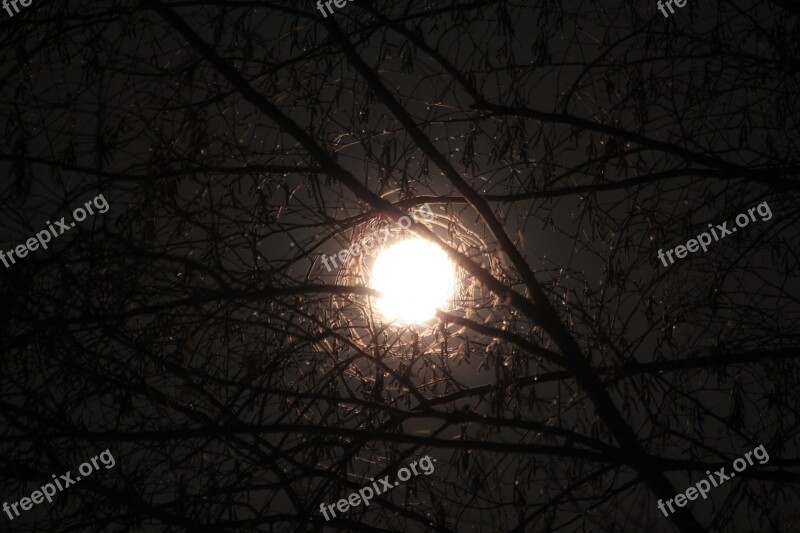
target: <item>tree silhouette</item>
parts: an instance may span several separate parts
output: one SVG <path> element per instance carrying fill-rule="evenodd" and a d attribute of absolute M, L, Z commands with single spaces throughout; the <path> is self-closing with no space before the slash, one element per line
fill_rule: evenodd
<path fill-rule="evenodd" d="M 8 118 L 0 164 L 10 178 L 2 191 L 2 249 L 7 251 L 101 192 L 112 207 L 3 271 L 0 466 L 4 502 L 17 500 L 108 447 L 117 462 L 8 522 L 13 531 L 159 530 L 302 531 L 789 531 L 794 526 L 800 462 L 798 457 L 799 307 L 794 272 L 798 265 L 798 95 L 800 87 L 799 11 L 788 2 L 689 4 L 666 20 L 654 6 L 545 1 L 533 5 L 496 0 L 439 3 L 354 0 L 325 18 L 311 2 L 99 2 L 35 3 L 8 21 L 0 40 L 3 80 L 0 107 Z M 373 309 L 375 293 L 368 285 L 372 258 L 362 255 L 329 273 L 320 261 L 427 203 L 436 215 L 406 232 L 441 244 L 458 267 L 459 288 L 452 306 L 421 326 L 386 323 Z M 762 443 L 771 457 L 666 518 L 657 506 Z M 326 522 L 320 509 L 426 455 L 435 459 L 435 473 L 416 477 Z M 656 256 L 766 201 L 772 214 L 665 268 Z"/>

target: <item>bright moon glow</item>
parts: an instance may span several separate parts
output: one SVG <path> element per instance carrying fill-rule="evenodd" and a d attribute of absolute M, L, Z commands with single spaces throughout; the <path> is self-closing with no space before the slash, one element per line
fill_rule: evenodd
<path fill-rule="evenodd" d="M 410 239 L 396 243 L 380 253 L 372 268 L 371 287 L 381 293 L 376 302 L 377 310 L 388 320 L 398 320 L 408 323 L 423 321 L 434 316 L 436 310 L 446 308 L 453 293 L 455 282 L 455 269 L 446 253 L 432 242 L 422 239 Z"/>

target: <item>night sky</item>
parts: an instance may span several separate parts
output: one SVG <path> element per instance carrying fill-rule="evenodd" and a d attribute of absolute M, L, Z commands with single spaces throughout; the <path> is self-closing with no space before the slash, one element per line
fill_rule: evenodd
<path fill-rule="evenodd" d="M 800 532 L 800 148 L 800 5 L 791 0 L 504 1 L 211 1 L 3 0 L 0 19 L 0 531 L 463 532 Z"/>

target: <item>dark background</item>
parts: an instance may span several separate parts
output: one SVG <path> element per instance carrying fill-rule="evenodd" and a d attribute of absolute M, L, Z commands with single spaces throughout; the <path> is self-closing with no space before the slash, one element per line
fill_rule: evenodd
<path fill-rule="evenodd" d="M 12 18 L 0 10 L 0 249 L 8 251 L 102 192 L 112 206 L 0 273 L 0 497 L 11 503 L 108 448 L 117 466 L 99 471 L 12 521 L 0 513 L 0 531 L 589 531 L 798 531 L 798 391 L 800 352 L 798 265 L 800 10 L 794 2 L 692 0 L 665 19 L 653 2 L 353 1 L 324 19 L 311 2 L 36 1 Z M 426 202 L 437 219 L 412 231 L 447 245 L 461 272 L 454 307 L 423 325 L 386 324 L 370 311 L 369 259 L 328 274 L 319 260 Z M 668 519 L 655 506 L 762 443 L 771 456 Z M 385 495 L 326 522 L 318 509 L 428 454 L 436 460 L 433 475 L 414 477 Z M 766 201 L 774 214 L 665 269 L 655 255 Z"/>

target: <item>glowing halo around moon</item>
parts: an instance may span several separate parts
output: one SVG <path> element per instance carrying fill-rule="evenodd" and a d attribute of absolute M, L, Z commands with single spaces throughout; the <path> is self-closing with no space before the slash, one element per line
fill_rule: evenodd
<path fill-rule="evenodd" d="M 376 299 L 375 307 L 385 320 L 407 323 L 421 322 L 433 317 L 438 309 L 446 310 L 454 293 L 456 282 L 456 269 L 446 253 L 434 243 L 420 238 L 415 238 L 398 242 L 380 252 L 371 270 L 370 286 L 382 294 Z"/>

